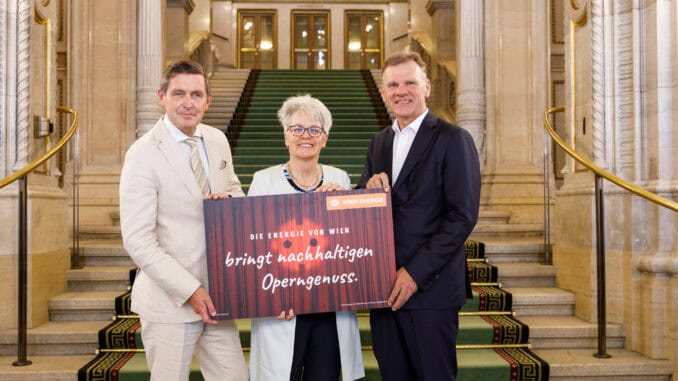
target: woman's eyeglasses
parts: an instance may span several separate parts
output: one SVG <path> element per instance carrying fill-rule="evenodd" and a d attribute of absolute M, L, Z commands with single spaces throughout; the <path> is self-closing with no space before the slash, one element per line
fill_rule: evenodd
<path fill-rule="evenodd" d="M 292 125 L 287 128 L 287 132 L 288 131 L 294 136 L 300 137 L 304 134 L 307 130 L 310 137 L 316 138 L 320 137 L 325 131 L 322 127 L 316 126 L 304 127 L 300 125 Z"/>

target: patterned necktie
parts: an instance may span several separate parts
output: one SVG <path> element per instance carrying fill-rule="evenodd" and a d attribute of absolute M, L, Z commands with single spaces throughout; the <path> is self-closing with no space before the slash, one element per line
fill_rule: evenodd
<path fill-rule="evenodd" d="M 207 196 L 210 192 L 209 188 L 208 179 L 201 159 L 199 154 L 197 138 L 191 137 L 185 140 L 186 144 L 188 144 L 190 148 L 190 158 L 191 166 L 199 186 L 202 191 L 203 196 Z"/>

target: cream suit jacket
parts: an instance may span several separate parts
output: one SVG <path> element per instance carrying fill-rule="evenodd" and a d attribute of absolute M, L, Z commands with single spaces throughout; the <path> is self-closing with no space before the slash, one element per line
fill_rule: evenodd
<path fill-rule="evenodd" d="M 126 154 L 120 181 L 120 221 L 124 247 L 139 269 L 132 289 L 132 310 L 148 321 L 167 323 L 191 322 L 201 320 L 188 301 L 193 292 L 200 286 L 208 288 L 203 198 L 186 154 L 172 136 L 161 119 L 151 130 L 132 145 Z M 225 135 L 215 128 L 201 124 L 197 126 L 202 133 L 206 149 L 212 181 L 212 193 L 226 193 L 236 196 L 244 196 L 238 179 L 234 172 L 230 149 Z"/>

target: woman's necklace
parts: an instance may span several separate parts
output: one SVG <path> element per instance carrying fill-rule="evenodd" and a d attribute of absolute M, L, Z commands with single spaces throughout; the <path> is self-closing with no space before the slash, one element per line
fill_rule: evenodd
<path fill-rule="evenodd" d="M 320 179 L 320 165 L 317 165 L 313 181 L 309 184 L 301 182 L 298 178 L 294 175 L 291 163 L 289 160 L 287 163 L 287 168 L 291 178 L 297 186 L 303 189 L 312 189 L 318 186 Z"/>

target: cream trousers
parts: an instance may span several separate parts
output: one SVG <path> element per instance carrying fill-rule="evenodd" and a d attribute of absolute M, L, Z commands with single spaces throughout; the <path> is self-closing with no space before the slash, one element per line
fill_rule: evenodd
<path fill-rule="evenodd" d="M 145 349 L 148 368 L 151 373 L 151 381 L 185 381 L 189 379 L 190 367 L 194 354 L 199 363 L 203 378 L 207 381 L 225 380 L 230 381 L 247 381 L 248 374 L 237 328 L 234 321 L 224 319 L 215 325 L 205 324 L 201 321 L 186 323 L 163 323 L 151 322 L 141 319 L 143 344 Z"/>

